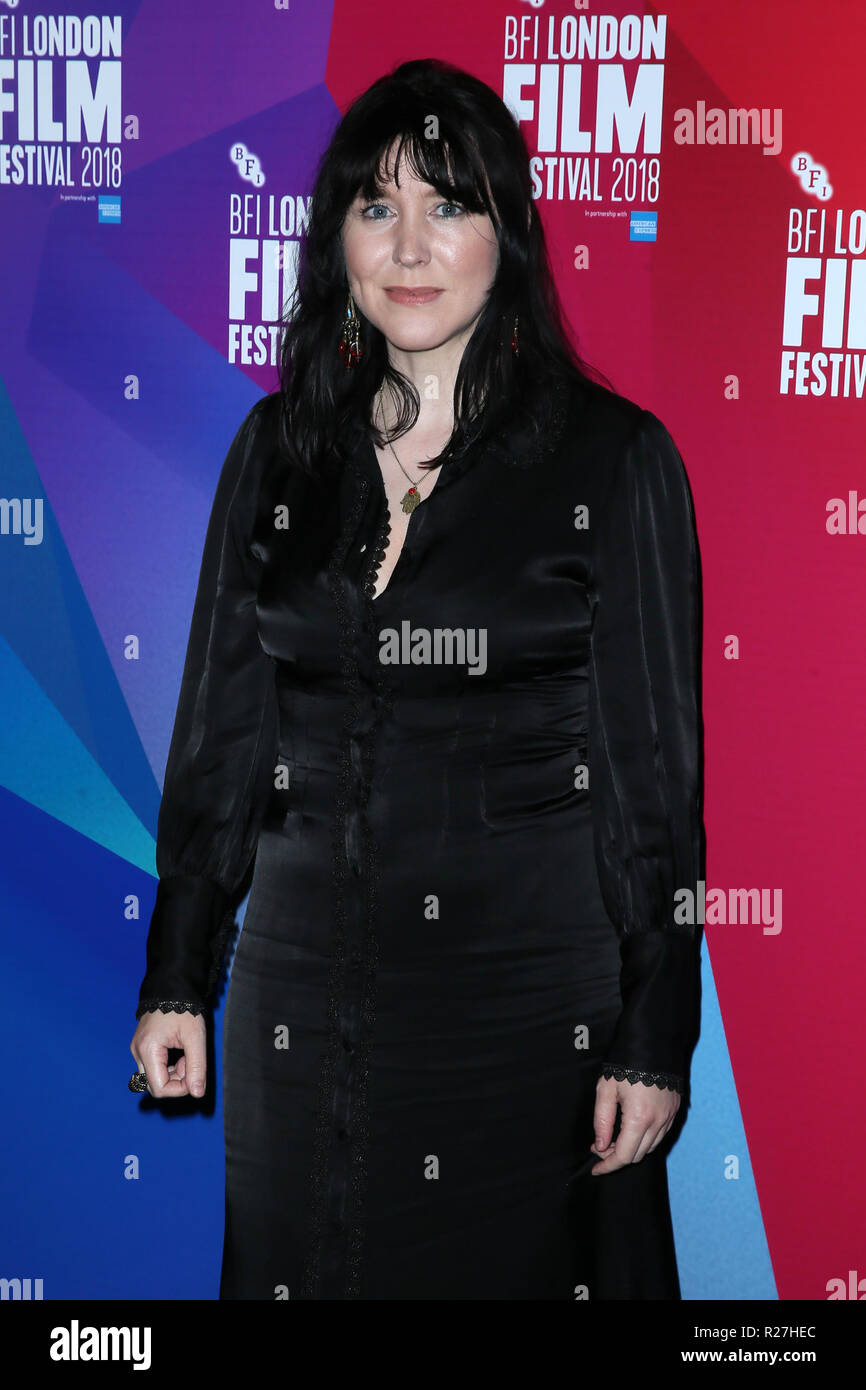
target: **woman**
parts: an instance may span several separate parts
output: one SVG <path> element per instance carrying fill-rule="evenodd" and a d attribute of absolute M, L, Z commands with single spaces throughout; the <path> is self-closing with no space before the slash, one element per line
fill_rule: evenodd
<path fill-rule="evenodd" d="M 500 99 L 477 79 L 436 61 L 408 62 L 365 92 L 341 121 L 318 173 L 277 391 L 250 410 L 227 453 L 209 526 L 158 826 L 158 888 L 131 1050 L 155 1098 L 203 1094 L 206 1014 L 251 864 L 251 892 L 229 982 L 223 1042 L 227 1217 L 220 1297 L 249 1299 L 678 1299 L 663 1143 L 679 1108 L 696 1017 L 697 955 L 693 928 L 676 925 L 674 894 L 700 877 L 699 577 L 691 500 L 681 457 L 658 418 L 595 381 L 567 344 L 531 193 L 523 137 Z"/>

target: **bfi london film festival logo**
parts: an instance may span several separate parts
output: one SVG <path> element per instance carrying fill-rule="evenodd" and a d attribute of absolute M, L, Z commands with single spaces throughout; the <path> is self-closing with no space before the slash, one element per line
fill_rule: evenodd
<path fill-rule="evenodd" d="M 284 307 L 292 303 L 295 294 L 301 235 L 309 218 L 311 197 L 297 194 L 280 195 L 263 192 L 266 179 L 260 158 L 238 139 L 229 148 L 229 157 L 240 180 L 249 186 L 249 191 L 230 193 L 228 211 L 229 251 L 229 297 L 227 360 L 236 365 L 276 365 L 280 347 L 280 320 Z"/>
<path fill-rule="evenodd" d="M 4 0 L 0 15 L 0 186 L 49 187 L 60 189 L 59 201 L 97 202 L 98 221 L 119 222 L 124 142 L 139 139 L 138 115 L 122 112 L 122 17 L 118 15 L 18 14 L 14 0 Z"/>
<path fill-rule="evenodd" d="M 866 381 L 866 209 L 827 209 L 834 191 L 826 168 L 804 150 L 793 155 L 789 167 L 806 197 L 819 205 L 789 207 L 779 393 L 820 397 L 864 397 Z"/>
<path fill-rule="evenodd" d="M 503 17 L 502 97 L 518 124 L 533 126 L 528 143 L 534 150 L 529 163 L 534 199 L 607 204 L 613 210 L 588 212 L 586 216 L 628 216 L 626 205 L 640 216 L 641 204 L 658 202 L 661 173 L 660 163 L 667 16 L 557 15 L 526 12 Z M 619 153 L 614 154 L 614 132 Z"/>

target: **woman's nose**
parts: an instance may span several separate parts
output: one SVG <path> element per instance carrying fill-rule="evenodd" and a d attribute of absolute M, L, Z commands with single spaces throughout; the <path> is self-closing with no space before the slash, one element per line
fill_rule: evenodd
<path fill-rule="evenodd" d="M 396 261 L 415 263 L 429 258 L 428 231 L 421 217 L 403 215 L 398 221 L 395 228 L 394 257 Z"/>

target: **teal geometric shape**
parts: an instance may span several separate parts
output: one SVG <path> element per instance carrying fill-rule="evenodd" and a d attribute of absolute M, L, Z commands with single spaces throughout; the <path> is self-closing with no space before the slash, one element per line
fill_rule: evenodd
<path fill-rule="evenodd" d="M 687 1121 L 668 1159 L 668 1174 L 682 1297 L 686 1300 L 775 1300 L 778 1296 L 712 971 L 704 939 L 701 966 L 702 989 L 701 1034 L 691 1065 L 691 1103 Z M 725 1177 L 734 1166 L 729 1159 L 737 1159 L 739 1177 Z"/>
<path fill-rule="evenodd" d="M 17 749 L 17 725 L 20 721 L 29 754 L 38 760 L 42 773 L 37 780 L 41 796 L 71 811 L 70 795 L 62 785 L 69 772 L 56 763 L 53 789 L 49 784 L 49 759 L 56 757 L 56 738 L 74 759 L 77 775 L 83 772 L 82 753 L 91 758 L 94 771 L 83 780 L 93 792 L 104 783 L 122 789 L 115 804 L 123 809 L 122 826 L 130 815 L 155 826 L 159 800 L 158 788 L 84 593 L 7 392 L 0 381 L 0 437 L 4 438 L 2 492 L 12 505 L 42 502 L 42 529 L 38 544 L 28 545 L 23 534 L 5 536 L 0 547 L 0 633 L 6 646 L 3 662 L 4 719 L 3 742 L 6 759 L 18 785 L 28 780 L 28 769 Z M 78 798 L 78 810 L 92 824 L 105 824 L 106 796 L 104 787 L 94 802 L 95 817 Z M 149 863 L 145 850 L 147 832 L 139 826 L 132 862 Z M 44 731 L 37 728 L 39 717 L 48 722 Z M 120 839 L 125 842 L 130 836 L 121 828 Z"/>
<path fill-rule="evenodd" d="M 0 722 L 0 783 L 8 790 L 142 870 L 155 875 L 155 840 L 5 641 L 0 636 L 0 689 L 3 693 L 3 718 Z"/>

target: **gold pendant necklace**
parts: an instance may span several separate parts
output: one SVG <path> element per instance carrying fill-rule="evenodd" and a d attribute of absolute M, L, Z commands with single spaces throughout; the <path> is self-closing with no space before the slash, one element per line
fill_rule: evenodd
<path fill-rule="evenodd" d="M 420 480 L 414 482 L 409 474 L 403 466 L 396 454 L 391 443 L 390 437 L 386 434 L 386 442 L 405 477 L 409 480 L 411 485 L 400 500 L 401 507 L 404 513 L 411 514 L 424 499 L 420 496 L 419 487 Z M 384 432 L 384 421 L 383 423 L 383 434 Z"/>

